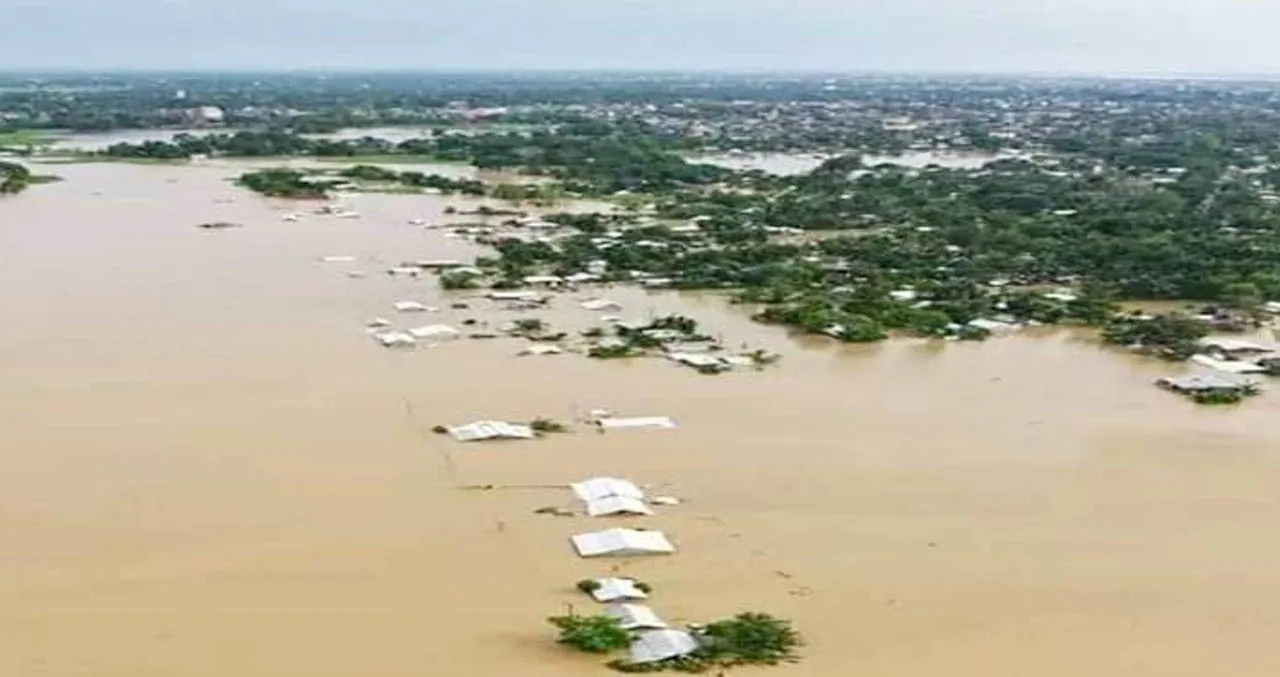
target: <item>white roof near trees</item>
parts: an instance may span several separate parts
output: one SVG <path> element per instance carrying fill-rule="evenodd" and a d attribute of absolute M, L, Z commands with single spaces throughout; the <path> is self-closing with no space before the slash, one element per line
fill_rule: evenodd
<path fill-rule="evenodd" d="M 979 318 L 968 323 L 970 327 L 981 329 L 994 333 L 1006 332 L 1018 329 L 1017 325 L 1010 323 L 992 319 Z"/>
<path fill-rule="evenodd" d="M 674 352 L 667 355 L 669 359 L 694 368 L 714 367 L 718 367 L 723 364 L 721 360 L 715 356 L 705 354 L 682 352 Z"/>
<path fill-rule="evenodd" d="M 638 604 L 621 603 L 609 605 L 604 614 L 618 620 L 621 627 L 628 630 L 645 629 L 662 629 L 668 627 L 666 622 L 661 619 L 647 606 Z"/>
<path fill-rule="evenodd" d="M 479 441 L 498 439 L 533 439 L 535 435 L 531 427 L 523 424 L 516 424 L 500 421 L 478 421 L 472 423 L 450 427 L 449 432 L 455 439 L 462 442 Z"/>
<path fill-rule="evenodd" d="M 638 664 L 651 663 L 691 654 L 698 649 L 698 643 L 691 633 L 681 630 L 664 629 L 643 632 L 638 635 L 630 648 L 629 655 L 629 662 Z"/>
<path fill-rule="evenodd" d="M 1256 352 L 1260 353 L 1273 352 L 1276 347 L 1261 344 L 1256 342 L 1246 340 L 1229 338 L 1203 338 L 1198 343 L 1200 346 L 1229 353 L 1234 352 Z"/>
<path fill-rule="evenodd" d="M 525 347 L 520 351 L 520 355 L 533 356 L 555 355 L 563 353 L 563 349 L 556 345 L 544 343 L 535 343 Z"/>
<path fill-rule="evenodd" d="M 1265 373 L 1267 370 L 1260 365 L 1252 362 L 1221 360 L 1205 355 L 1195 355 L 1190 359 L 1195 363 L 1215 370 L 1235 374 L 1252 374 Z"/>
<path fill-rule="evenodd" d="M 591 596 L 597 601 L 605 603 L 623 600 L 641 600 L 647 598 L 647 594 L 638 588 L 634 580 L 626 578 L 600 578 L 594 580 L 599 586 L 591 592 Z"/>
<path fill-rule="evenodd" d="M 601 531 L 576 535 L 571 538 L 573 545 L 581 557 L 592 557 L 610 555 L 619 556 L 659 554 L 669 554 L 675 552 L 675 548 L 662 532 L 617 528 Z"/>
<path fill-rule="evenodd" d="M 1194 392 L 1214 390 L 1232 390 L 1258 386 L 1259 382 L 1255 379 L 1242 375 L 1225 372 L 1206 372 L 1181 376 L 1160 378 L 1157 382 L 1183 392 Z"/>
<path fill-rule="evenodd" d="M 599 419 L 598 424 L 605 429 L 640 428 L 664 428 L 668 429 L 676 427 L 675 422 L 669 417 L 635 417 L 619 418 L 609 417 Z"/>
<path fill-rule="evenodd" d="M 621 497 L 637 499 L 642 499 L 646 496 L 643 491 L 631 481 L 609 477 L 598 477 L 571 484 L 570 487 L 578 497 L 585 501 L 589 501 L 612 497 Z"/>
<path fill-rule="evenodd" d="M 394 309 L 399 312 L 424 312 L 428 309 L 424 304 L 414 301 L 396 301 L 393 305 Z"/>
<path fill-rule="evenodd" d="M 618 515 L 650 515 L 654 514 L 652 509 L 647 506 L 644 502 L 636 498 L 616 496 L 587 500 L 587 514 L 592 517 Z"/>

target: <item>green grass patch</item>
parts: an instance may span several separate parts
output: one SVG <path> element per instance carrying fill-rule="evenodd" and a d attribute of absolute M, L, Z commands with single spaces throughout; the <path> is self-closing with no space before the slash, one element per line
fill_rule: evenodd
<path fill-rule="evenodd" d="M 121 157 L 74 152 L 66 153 L 50 153 L 42 155 L 32 160 L 33 164 L 54 165 L 104 163 L 146 165 L 166 165 L 173 166 L 189 164 L 190 160 L 182 158 L 175 159 L 163 158 Z"/>
<path fill-rule="evenodd" d="M 20 129 L 11 131 L 0 131 L 0 147 L 26 147 L 31 146 L 40 147 L 56 144 L 57 138 L 45 132 L 38 130 L 24 130 Z"/>

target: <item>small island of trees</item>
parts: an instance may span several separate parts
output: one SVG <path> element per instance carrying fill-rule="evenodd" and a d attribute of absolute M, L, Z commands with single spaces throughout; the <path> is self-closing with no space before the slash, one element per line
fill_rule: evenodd
<path fill-rule="evenodd" d="M 797 651 L 803 644 L 803 639 L 788 621 L 763 613 L 742 613 L 732 618 L 689 628 L 698 647 L 691 653 L 652 663 L 633 663 L 623 659 L 612 660 L 607 665 L 618 671 L 628 673 L 649 673 L 667 671 L 698 673 L 743 666 L 772 666 L 799 661 Z M 617 619 L 605 615 L 585 616 L 570 613 L 547 620 L 559 630 L 559 643 L 586 653 L 606 655 L 626 650 L 633 643 L 632 633 L 622 627 Z"/>

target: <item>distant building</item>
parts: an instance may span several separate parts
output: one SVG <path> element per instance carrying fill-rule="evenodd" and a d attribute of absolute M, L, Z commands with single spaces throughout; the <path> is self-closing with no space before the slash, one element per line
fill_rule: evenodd
<path fill-rule="evenodd" d="M 221 108 L 214 106 L 202 106 L 194 108 L 188 109 L 184 111 L 185 116 L 190 124 L 201 125 L 220 125 L 224 123 L 226 118 L 225 113 Z"/>

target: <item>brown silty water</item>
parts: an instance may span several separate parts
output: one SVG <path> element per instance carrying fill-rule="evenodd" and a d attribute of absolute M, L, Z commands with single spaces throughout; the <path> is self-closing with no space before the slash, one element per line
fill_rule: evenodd
<path fill-rule="evenodd" d="M 1270 535 L 1279 517 L 1280 397 L 1271 393 L 1234 409 L 1201 409 L 1150 385 L 1171 367 L 1111 352 L 1071 332 L 1013 336 L 975 345 L 898 341 L 858 348 L 792 339 L 714 298 L 608 289 L 627 317 L 674 311 L 694 316 L 728 341 L 783 352 L 783 362 L 764 371 L 705 377 L 662 361 L 598 362 L 575 355 L 517 358 L 518 340 L 463 341 L 406 352 L 384 350 L 364 335 L 363 323 L 403 298 L 446 306 L 418 323 L 519 317 L 478 299 L 470 311 L 450 311 L 432 279 L 390 278 L 378 272 L 403 259 L 474 256 L 475 245 L 406 224 L 411 217 L 439 220 L 449 199 L 366 195 L 352 202 L 364 218 L 281 220 L 296 205 L 257 198 L 229 184 L 234 167 L 57 166 L 66 180 L 0 202 L 0 528 L 0 674 L 18 677 L 378 677 L 607 674 L 599 659 L 574 656 L 556 646 L 544 617 L 590 603 L 571 589 L 577 579 L 616 571 L 654 584 L 653 608 L 670 621 L 703 621 L 753 609 L 791 618 L 808 639 L 803 663 L 774 669 L 777 675 L 838 676 L 1033 675 L 1047 677 L 1274 675 L 1280 668 L 1280 547 Z M 612 522 L 532 514 L 538 507 L 569 504 L 567 490 L 536 488 L 472 491 L 461 487 L 556 485 L 599 474 L 628 477 L 687 500 L 637 524 L 664 529 L 680 547 L 676 556 L 620 562 L 580 561 L 566 538 Z M 594 407 L 677 418 L 678 429 L 573 433 L 533 442 L 463 445 L 429 433 L 431 425 L 487 418 L 571 417 Z M 556 326 L 582 328 L 597 321 L 576 295 L 559 298 L 542 317 Z M 210 233 L 193 224 L 222 219 L 246 227 Z M 356 255 L 354 264 L 320 264 L 319 256 Z"/>

